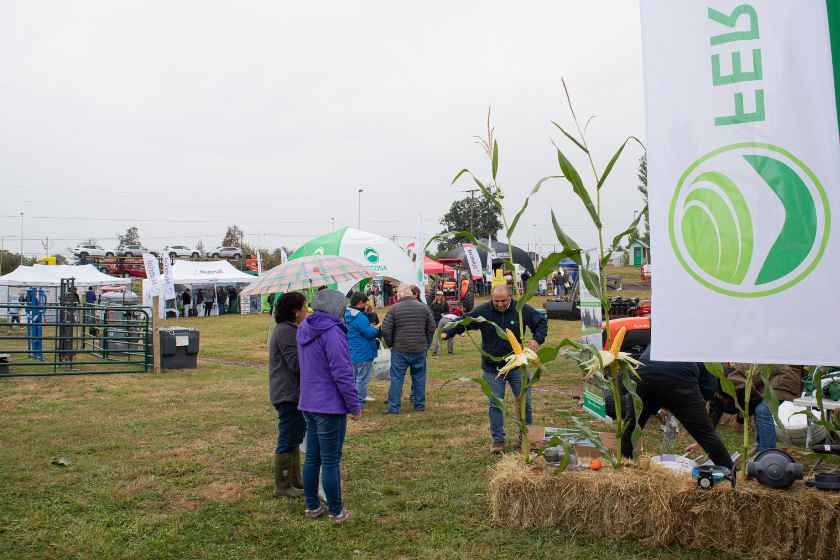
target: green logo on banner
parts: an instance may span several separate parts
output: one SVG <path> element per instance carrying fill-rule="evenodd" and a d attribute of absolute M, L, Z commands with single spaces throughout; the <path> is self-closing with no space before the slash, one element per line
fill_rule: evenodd
<path fill-rule="evenodd" d="M 363 253 L 366 260 L 373 264 L 377 263 L 380 258 L 379 253 L 376 249 L 371 247 L 368 247 L 364 249 Z"/>
<path fill-rule="evenodd" d="M 826 194 L 818 179 L 806 165 L 784 149 L 769 144 L 743 143 L 720 148 L 700 158 L 689 167 L 680 179 L 672 200 L 669 215 L 669 234 L 673 249 L 680 263 L 695 280 L 716 292 L 735 297 L 762 297 L 780 292 L 798 283 L 814 270 L 825 251 L 830 229 L 830 213 Z"/>

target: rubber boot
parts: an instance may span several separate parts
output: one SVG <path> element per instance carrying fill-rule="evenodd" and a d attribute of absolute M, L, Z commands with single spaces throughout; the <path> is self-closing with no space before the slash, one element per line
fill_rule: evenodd
<path fill-rule="evenodd" d="M 292 457 L 291 453 L 274 454 L 274 482 L 275 486 L 274 497 L 300 497 L 304 494 L 302 490 L 291 486 L 290 482 Z"/>
<path fill-rule="evenodd" d="M 294 488 L 303 489 L 303 483 L 301 475 L 300 449 L 297 447 L 290 452 L 291 456 L 291 463 L 289 471 L 290 474 L 289 479 L 290 485 Z"/>

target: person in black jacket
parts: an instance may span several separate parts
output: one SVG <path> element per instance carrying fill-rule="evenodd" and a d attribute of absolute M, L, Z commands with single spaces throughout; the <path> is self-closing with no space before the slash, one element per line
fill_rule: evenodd
<path fill-rule="evenodd" d="M 275 317 L 276 325 L 272 333 L 269 346 L 269 397 L 278 414 L 278 435 L 274 458 L 274 468 L 275 496 L 299 497 L 303 495 L 300 468 L 299 447 L 302 443 L 305 432 L 305 420 L 298 408 L 300 392 L 300 370 L 298 362 L 297 327 L 306 316 L 306 297 L 298 292 L 289 292 L 279 298 L 275 305 Z"/>
<path fill-rule="evenodd" d="M 703 365 L 692 362 L 670 362 L 654 361 L 650 359 L 650 345 L 639 358 L 643 365 L 637 371 L 640 378 L 636 389 L 644 404 L 639 419 L 639 425 L 643 428 L 649 418 L 661 409 L 669 411 L 704 450 L 715 465 L 732 468 L 733 463 L 725 446 L 715 430 L 707 413 L 706 402 L 713 397 L 717 387 L 717 379 L 707 371 Z M 621 452 L 624 457 L 631 458 L 633 450 L 632 433 L 635 427 L 635 418 L 631 410 L 622 414 L 627 420 L 621 443 Z"/>
<path fill-rule="evenodd" d="M 483 317 L 487 322 L 472 322 L 466 327 L 459 325 L 446 330 L 440 337 L 445 340 L 466 330 L 480 330 L 482 338 L 482 364 L 483 376 L 497 398 L 504 399 L 506 383 L 510 385 L 515 396 L 520 396 L 523 381 L 521 368 L 514 369 L 501 378 L 498 377 L 498 370 L 504 363 L 504 357 L 513 351 L 507 339 L 501 338 L 491 322 L 503 329 L 510 329 L 521 344 L 519 319 L 519 315 L 516 310 L 516 302 L 512 297 L 509 286 L 495 286 L 491 292 L 491 302 L 480 305 L 465 316 L 474 318 Z M 531 332 L 533 338 L 526 343 L 535 352 L 547 337 L 547 320 L 531 306 L 526 304 L 522 310 L 523 323 Z M 490 400 L 488 411 L 492 442 L 491 453 L 500 453 L 504 451 L 505 436 L 503 411 Z M 530 425 L 532 420 L 531 393 L 529 389 L 526 395 L 526 423 Z"/>
<path fill-rule="evenodd" d="M 433 316 L 434 321 L 437 326 L 437 330 L 442 332 L 447 324 L 451 321 L 443 316 L 449 313 L 449 306 L 444 297 L 444 292 L 438 289 L 432 302 L 428 304 Z M 432 345 L 432 354 L 437 355 L 440 349 L 440 341 L 438 336 L 435 336 Z M 450 337 L 447 341 L 447 350 L 449 354 L 454 354 L 454 340 Z"/>

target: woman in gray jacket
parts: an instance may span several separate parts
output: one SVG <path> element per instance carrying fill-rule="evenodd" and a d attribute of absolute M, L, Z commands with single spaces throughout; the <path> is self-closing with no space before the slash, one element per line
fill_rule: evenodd
<path fill-rule="evenodd" d="M 299 497 L 303 495 L 300 467 L 300 458 L 299 447 L 302 443 L 306 427 L 302 413 L 297 409 L 300 393 L 300 372 L 296 337 L 298 324 L 306 317 L 306 297 L 298 292 L 290 292 L 275 300 L 274 313 L 276 324 L 270 340 L 269 349 L 269 393 L 270 399 L 278 414 L 278 436 L 274 459 L 275 497 Z"/>

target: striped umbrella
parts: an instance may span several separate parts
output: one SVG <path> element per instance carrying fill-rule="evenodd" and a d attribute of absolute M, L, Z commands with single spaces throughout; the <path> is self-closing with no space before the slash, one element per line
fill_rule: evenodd
<path fill-rule="evenodd" d="M 313 255 L 299 258 L 277 266 L 263 274 L 241 291 L 243 295 L 249 295 L 273 293 L 284 293 L 304 289 L 342 283 L 353 280 L 357 281 L 374 276 L 371 268 L 356 261 L 344 257 L 324 255 Z"/>

